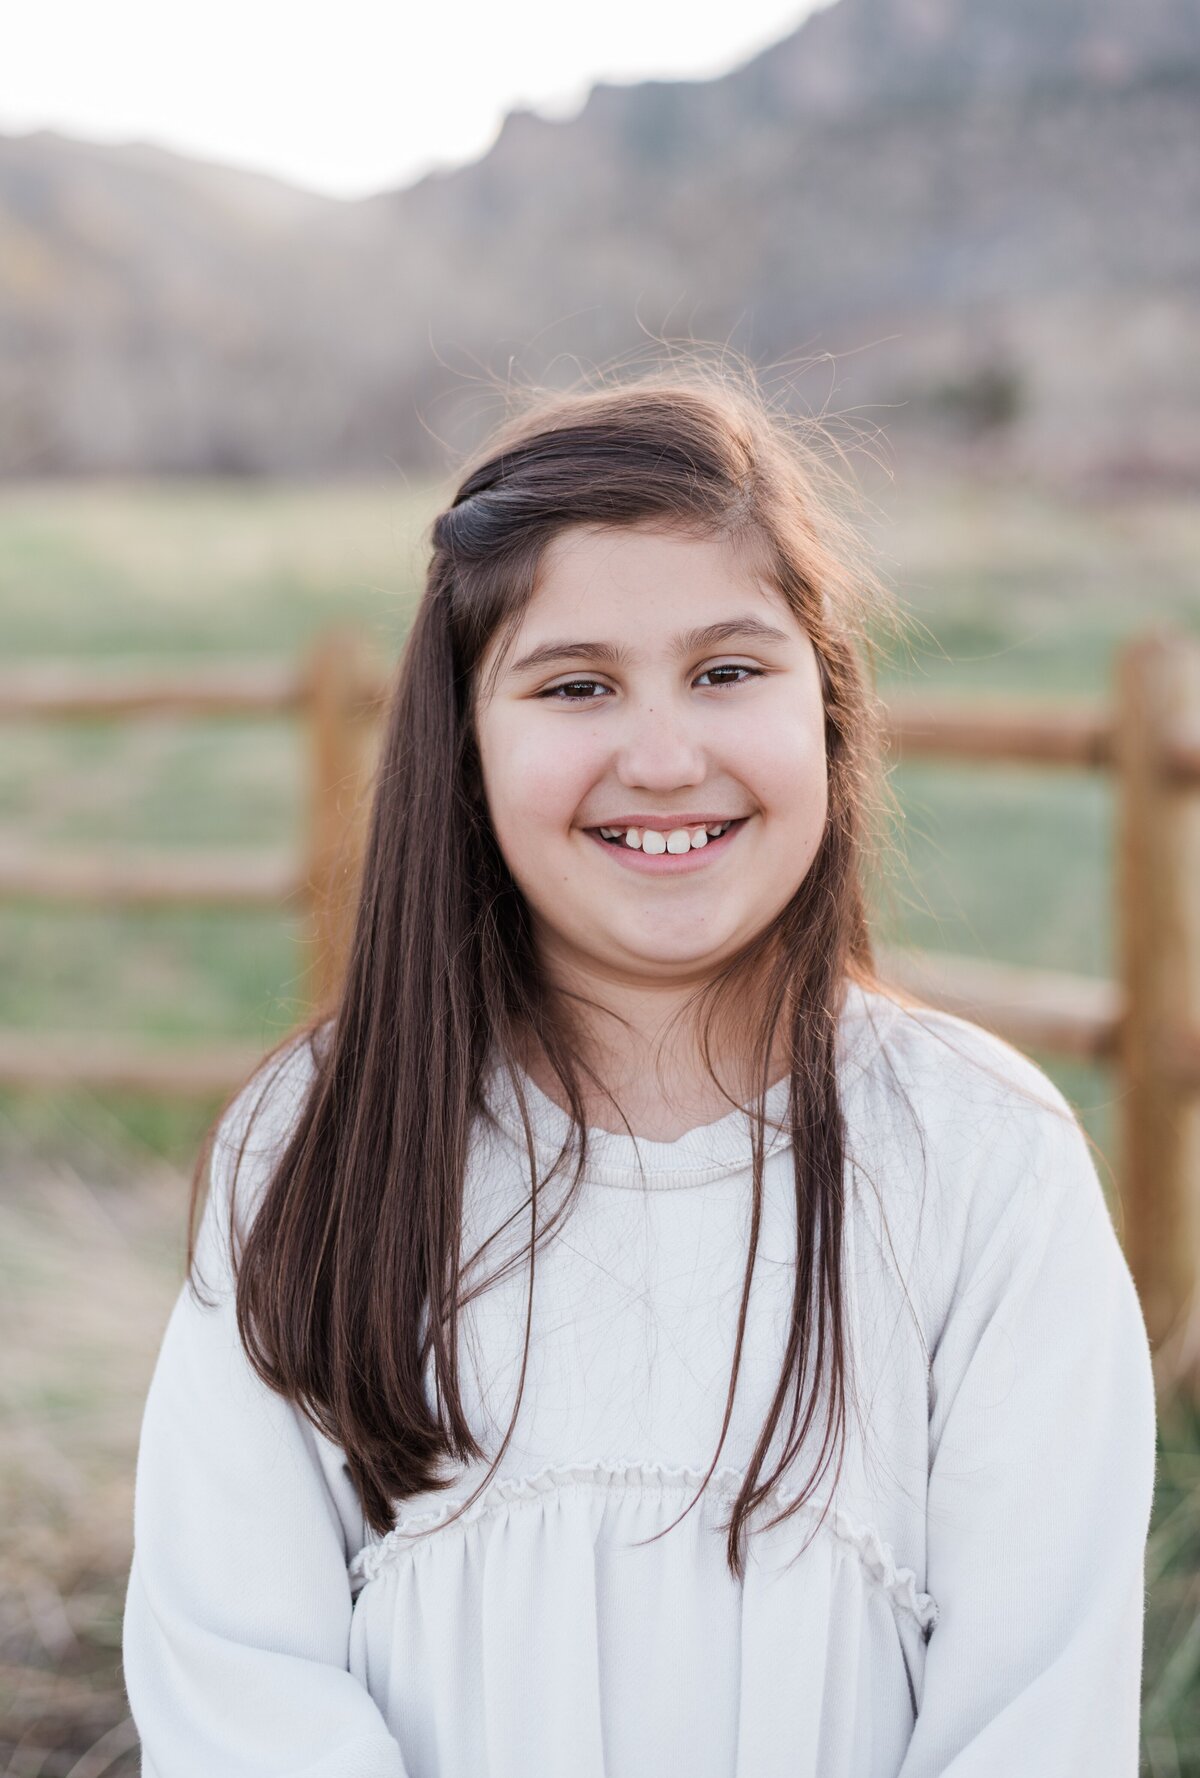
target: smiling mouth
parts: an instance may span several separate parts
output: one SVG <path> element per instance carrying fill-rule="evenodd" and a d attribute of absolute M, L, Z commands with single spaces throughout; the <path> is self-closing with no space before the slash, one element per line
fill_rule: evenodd
<path fill-rule="evenodd" d="M 717 854 L 728 848 L 749 817 L 741 817 L 724 822 L 673 830 L 592 828 L 585 830 L 596 843 L 615 851 L 618 861 L 661 869 L 677 868 L 694 854 Z"/>
<path fill-rule="evenodd" d="M 659 829 L 633 827 L 625 828 L 611 828 L 601 827 L 597 830 L 601 839 L 610 844 L 621 845 L 653 855 L 666 851 L 680 855 L 692 849 L 703 849 L 709 841 L 718 839 L 732 823 L 731 820 L 664 831 Z"/>

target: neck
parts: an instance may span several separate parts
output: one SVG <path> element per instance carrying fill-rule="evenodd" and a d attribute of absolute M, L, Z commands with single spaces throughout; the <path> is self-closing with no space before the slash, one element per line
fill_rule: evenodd
<path fill-rule="evenodd" d="M 576 1052 L 600 1085 L 583 1075 L 579 1081 L 588 1126 L 619 1132 L 628 1126 L 648 1139 L 671 1140 L 752 1100 L 759 1086 L 754 1034 L 728 1017 L 714 1017 L 709 1042 L 710 1073 L 692 1007 L 701 982 L 654 984 L 602 980 L 576 972 L 555 982 Z M 568 1109 L 565 1090 L 538 1039 L 527 1032 L 521 1064 L 540 1089 L 564 1110 Z M 773 1043 L 767 1085 L 772 1086 L 787 1075 L 786 1029 L 778 1029 Z M 759 997 L 743 989 L 736 996 L 739 1006 L 761 1004 Z"/>

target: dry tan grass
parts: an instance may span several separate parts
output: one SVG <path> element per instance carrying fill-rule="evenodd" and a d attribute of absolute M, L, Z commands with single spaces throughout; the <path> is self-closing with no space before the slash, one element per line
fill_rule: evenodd
<path fill-rule="evenodd" d="M 4 1432 L 0 1461 L 0 1767 L 8 1778 L 125 1778 L 137 1771 L 136 1744 L 120 1677 L 120 1621 L 130 1553 L 133 1477 L 141 1409 L 161 1334 L 180 1282 L 186 1180 L 160 1165 L 119 1187 L 94 1188 L 67 1163 L 0 1166 L 0 1401 Z"/>
<path fill-rule="evenodd" d="M 14 521 L 69 548 L 71 560 L 87 562 L 89 574 L 160 604 L 186 609 L 200 593 L 208 604 L 245 596 L 245 589 L 282 576 L 301 584 L 333 588 L 365 584 L 397 589 L 416 571 L 415 536 L 435 511 L 436 489 L 398 474 L 375 480 L 249 484 L 198 478 L 180 482 L 114 478 L 91 481 L 28 481 L 0 489 L 0 528 Z"/>

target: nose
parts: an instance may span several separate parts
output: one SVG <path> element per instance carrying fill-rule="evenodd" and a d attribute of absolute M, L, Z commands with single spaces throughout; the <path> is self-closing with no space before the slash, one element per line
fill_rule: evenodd
<path fill-rule="evenodd" d="M 707 764 L 694 712 L 673 708 L 667 698 L 625 712 L 615 768 L 617 778 L 624 787 L 665 792 L 703 782 L 707 774 Z"/>

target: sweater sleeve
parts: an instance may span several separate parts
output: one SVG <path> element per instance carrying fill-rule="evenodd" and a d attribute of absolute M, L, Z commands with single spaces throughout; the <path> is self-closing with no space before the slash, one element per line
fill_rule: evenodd
<path fill-rule="evenodd" d="M 1019 1111 L 1009 1126 L 1000 1198 L 1002 1206 L 966 1258 L 957 1298 L 931 1356 L 929 1471 L 927 1503 L 927 1585 L 940 1610 L 929 1644 L 917 1719 L 899 1778 L 1007 1778 L 1024 1771 L 1046 1778 L 1135 1778 L 1138 1773 L 1145 1555 L 1155 1476 L 1155 1398 L 1149 1346 L 1140 1304 L 1082 1131 L 1062 1096 L 1050 1088 L 1063 1115 Z"/>
<path fill-rule="evenodd" d="M 260 1382 L 238 1340 L 227 1238 L 229 1123 L 237 1124 L 244 1101 L 238 1100 L 219 1131 L 198 1252 L 210 1308 L 183 1288 L 168 1324 L 145 1406 L 135 1485 L 134 1546 L 123 1629 L 124 1682 L 142 1745 L 142 1778 L 375 1778 L 406 1778 L 400 1750 L 369 1693 L 348 1668 L 352 1603 L 347 1573 L 348 1537 L 362 1516 L 335 1451 L 295 1406 Z"/>

